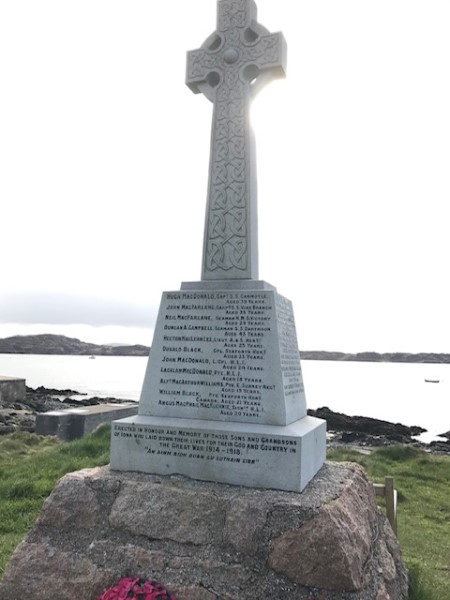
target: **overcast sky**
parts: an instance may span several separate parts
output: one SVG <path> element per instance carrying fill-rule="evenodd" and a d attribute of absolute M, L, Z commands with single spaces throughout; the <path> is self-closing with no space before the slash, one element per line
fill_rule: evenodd
<path fill-rule="evenodd" d="M 0 0 L 0 338 L 16 334 L 61 333 L 92 342 L 150 343 L 162 290 L 178 290 L 181 282 L 199 280 L 200 273 L 212 106 L 203 96 L 193 94 L 184 84 L 186 50 L 198 48 L 216 26 L 215 0 L 172 0 L 168 2 L 117 0 Z M 252 114 L 258 153 L 260 276 L 293 301 L 300 349 L 450 352 L 449 290 L 450 110 L 450 3 L 446 0 L 307 0 L 258 0 L 258 21 L 271 31 L 283 30 L 288 44 L 288 78 L 268 85 L 254 102 Z"/>

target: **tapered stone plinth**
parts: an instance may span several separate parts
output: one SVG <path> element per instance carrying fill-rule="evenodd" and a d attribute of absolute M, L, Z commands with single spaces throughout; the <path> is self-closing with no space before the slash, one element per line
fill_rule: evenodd
<path fill-rule="evenodd" d="M 326 421 L 308 417 L 293 313 L 291 303 L 265 282 L 227 282 L 184 283 L 180 291 L 164 293 L 162 299 L 137 416 L 113 423 L 111 458 L 112 469 L 162 474 L 178 473 L 197 479 L 263 488 L 302 491 L 324 462 L 326 451 Z"/>

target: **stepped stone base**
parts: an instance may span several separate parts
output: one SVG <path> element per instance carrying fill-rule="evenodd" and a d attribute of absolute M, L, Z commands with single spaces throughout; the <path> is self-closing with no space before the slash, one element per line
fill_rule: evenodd
<path fill-rule="evenodd" d="M 302 493 L 257 489 L 191 480 L 180 476 L 162 476 L 112 471 L 107 467 L 78 471 L 62 478 L 46 502 L 35 527 L 17 549 L 0 584 L 0 597 L 12 600 L 27 599 L 92 600 L 122 577 L 132 575 L 159 580 L 181 600 L 248 600 L 252 599 L 291 600 L 402 600 L 407 598 L 407 576 L 397 541 L 387 521 L 376 505 L 373 489 L 360 466 L 350 463 L 326 463 Z"/>
<path fill-rule="evenodd" d="M 133 471 L 163 475 L 178 474 L 202 480 L 261 488 L 300 492 L 314 476 L 324 463 L 326 455 L 326 421 L 308 416 L 284 427 L 243 423 L 141 416 L 137 415 L 112 423 L 111 468 L 120 471 Z"/>

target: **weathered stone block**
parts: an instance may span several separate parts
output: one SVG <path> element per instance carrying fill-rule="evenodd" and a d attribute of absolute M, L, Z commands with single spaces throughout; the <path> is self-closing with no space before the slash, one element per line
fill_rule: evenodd
<path fill-rule="evenodd" d="M 0 376 L 0 398 L 4 403 L 8 403 L 19 402 L 26 398 L 26 388 L 25 379 L 10 377 Z"/>
<path fill-rule="evenodd" d="M 120 529 L 135 535 L 144 535 L 150 538 L 161 539 L 193 544 L 218 543 L 222 537 L 221 530 L 217 528 L 217 523 L 221 521 L 224 510 L 223 502 L 209 494 L 205 494 L 173 486 L 165 487 L 158 484 L 150 484 L 137 482 L 122 488 L 112 508 L 110 516 L 110 524 L 113 529 Z M 170 519 L 161 518 L 161 515 L 171 515 Z M 147 499 L 144 503 L 143 496 Z"/>
<path fill-rule="evenodd" d="M 85 476 L 84 471 L 79 471 L 65 476 L 64 485 L 58 485 L 53 492 L 47 499 L 45 503 L 45 508 L 41 513 L 38 521 L 40 525 L 57 527 L 63 530 L 72 530 L 76 528 L 88 529 L 94 527 L 98 521 L 100 516 L 100 505 L 98 501 L 96 493 L 85 483 Z M 78 499 L 75 505 L 72 500 L 75 497 Z"/>
<path fill-rule="evenodd" d="M 267 519 L 267 514 L 270 508 L 265 501 L 248 503 L 248 499 L 243 499 L 237 498 L 229 508 L 226 515 L 224 531 L 224 540 L 230 543 L 236 551 L 251 555 L 256 553 L 260 542 Z"/>
<path fill-rule="evenodd" d="M 373 490 L 367 487 L 367 482 L 360 471 L 355 471 L 355 475 L 343 490 L 340 496 L 328 504 L 317 514 L 297 529 L 287 531 L 274 540 L 269 559 L 270 566 L 276 571 L 284 574 L 292 580 L 311 587 L 328 587 L 335 591 L 353 591 L 363 588 L 365 581 L 365 568 L 372 546 L 373 525 L 377 514 Z"/>
<path fill-rule="evenodd" d="M 217 600 L 217 596 L 204 588 L 196 586 L 175 586 L 172 591 L 176 594 L 178 598 L 182 598 L 185 600 Z"/>
<path fill-rule="evenodd" d="M 106 404 L 83 407 L 69 408 L 41 413 L 36 414 L 35 430 L 38 435 L 54 435 L 63 440 L 68 441 L 82 437 L 90 433 L 100 425 L 114 421 L 115 419 L 127 417 L 137 414 L 138 408 L 137 403 L 126 403 L 122 404 Z"/>
<path fill-rule="evenodd" d="M 114 576 L 113 572 L 106 569 L 98 568 L 91 560 L 72 551 L 62 551 L 44 539 L 36 543 L 23 542 L 13 556 L 3 582 L 0 583 L 0 598 L 12 600 L 19 600 L 24 597 L 33 600 L 48 600 L 53 597 L 62 600 L 73 600 L 75 590 L 77 599 L 90 600 L 107 587 Z"/>

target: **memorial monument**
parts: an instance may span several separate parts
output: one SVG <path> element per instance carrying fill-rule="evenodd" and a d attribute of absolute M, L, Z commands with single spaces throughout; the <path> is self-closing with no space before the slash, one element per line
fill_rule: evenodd
<path fill-rule="evenodd" d="M 132 471 L 163 475 L 178 474 L 201 480 L 301 492 L 326 460 L 326 421 L 308 417 L 292 305 L 271 285 L 258 279 L 258 254 L 255 144 L 249 121 L 250 101 L 255 94 L 268 80 L 285 75 L 286 44 L 282 33 L 269 33 L 257 20 L 254 0 L 218 0 L 217 30 L 196 50 L 188 52 L 186 82 L 193 93 L 202 93 L 214 104 L 201 281 L 182 283 L 181 290 L 163 293 L 137 415 L 113 422 L 110 466 L 113 470 Z"/>
<path fill-rule="evenodd" d="M 199 49 L 188 54 L 187 84 L 196 92 L 203 92 L 214 104 L 214 114 L 202 278 L 199 282 L 182 284 L 180 291 L 164 292 L 137 415 L 113 422 L 110 466 L 82 470 L 63 476 L 47 500 L 32 530 L 16 550 L 0 582 L 0 598 L 93 600 L 125 577 L 159 580 L 180 600 L 230 600 L 326 598 L 330 600 L 407 600 L 408 578 L 395 535 L 375 501 L 373 487 L 358 464 L 328 462 L 320 469 L 325 459 L 325 421 L 307 416 L 292 305 L 257 275 L 255 155 L 248 119 L 249 101 L 265 78 L 283 75 L 286 50 L 282 34 L 270 34 L 256 22 L 256 9 L 252 0 L 220 0 L 217 30 Z"/>

